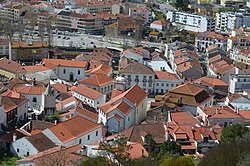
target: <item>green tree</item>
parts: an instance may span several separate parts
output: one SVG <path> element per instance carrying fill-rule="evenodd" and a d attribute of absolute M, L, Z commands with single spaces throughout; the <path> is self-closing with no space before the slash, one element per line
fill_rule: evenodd
<path fill-rule="evenodd" d="M 158 156 L 159 159 L 171 157 L 176 156 L 178 156 L 182 154 L 181 151 L 181 147 L 174 141 L 166 141 L 161 147 Z"/>
<path fill-rule="evenodd" d="M 82 165 L 83 166 L 108 166 L 112 165 L 111 162 L 112 161 L 110 161 L 106 158 L 104 157 L 98 156 L 96 157 L 87 159 Z"/>
<path fill-rule="evenodd" d="M 249 165 L 250 157 L 250 134 L 246 133 L 242 137 L 239 137 L 232 141 L 221 144 L 219 146 L 214 148 L 206 153 L 204 157 L 202 158 L 198 164 L 198 165 L 203 166 L 244 166 Z"/>
<path fill-rule="evenodd" d="M 176 158 L 172 158 L 172 159 L 170 158 L 163 161 L 160 165 L 161 166 L 194 166 L 194 164 L 191 158 L 186 156 L 180 156 Z"/>
<path fill-rule="evenodd" d="M 222 131 L 221 140 L 222 143 L 229 143 L 233 142 L 236 138 L 242 138 L 243 135 L 249 132 L 247 127 L 243 126 L 239 124 L 235 124 L 233 125 L 232 125 L 223 129 Z"/>

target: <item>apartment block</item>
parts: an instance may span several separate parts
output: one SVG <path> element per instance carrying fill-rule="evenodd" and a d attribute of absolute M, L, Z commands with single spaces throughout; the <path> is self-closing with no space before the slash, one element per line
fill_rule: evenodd
<path fill-rule="evenodd" d="M 215 27 L 215 23 L 212 17 L 204 16 L 202 16 L 194 14 L 182 12 L 172 11 L 168 11 L 167 16 L 167 20 L 169 20 L 174 26 L 178 26 L 181 30 L 182 29 L 194 32 L 200 32 L 209 31 L 213 31 Z"/>

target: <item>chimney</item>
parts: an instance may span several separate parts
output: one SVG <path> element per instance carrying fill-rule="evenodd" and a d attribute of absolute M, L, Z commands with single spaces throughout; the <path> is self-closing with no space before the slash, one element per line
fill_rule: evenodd
<path fill-rule="evenodd" d="M 54 124 L 57 125 L 57 120 L 54 120 Z"/>
<path fill-rule="evenodd" d="M 32 86 L 35 86 L 36 84 L 36 80 L 37 79 L 33 78 Z"/>
<path fill-rule="evenodd" d="M 216 114 L 219 114 L 220 113 L 218 108 L 217 110 L 216 108 Z"/>
<path fill-rule="evenodd" d="M 13 140 L 11 141 L 15 142 L 17 138 L 17 137 L 16 133 L 13 133 Z"/>

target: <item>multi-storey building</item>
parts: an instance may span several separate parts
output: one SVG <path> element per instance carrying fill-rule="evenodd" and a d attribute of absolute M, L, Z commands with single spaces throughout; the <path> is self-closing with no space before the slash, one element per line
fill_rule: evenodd
<path fill-rule="evenodd" d="M 232 36 L 234 37 L 230 37 L 228 38 L 227 47 L 227 51 L 231 50 L 232 48 L 232 50 L 238 47 L 249 48 L 250 46 L 250 36 Z"/>
<path fill-rule="evenodd" d="M 243 27 L 244 28 L 250 27 L 250 14 L 248 13 L 233 13 L 227 12 L 229 13 L 223 12 L 221 13 L 217 13 L 216 16 L 216 31 L 221 33 L 228 34 L 231 30 L 236 29 Z"/>
<path fill-rule="evenodd" d="M 4 56 L 9 54 L 9 41 L 5 39 L 0 39 L 0 56 Z"/>
<path fill-rule="evenodd" d="M 129 16 L 133 18 L 134 19 L 143 18 L 144 20 L 144 22 L 145 24 L 153 22 L 152 21 L 152 14 L 151 10 L 145 7 L 141 8 L 130 8 L 129 11 Z"/>
<path fill-rule="evenodd" d="M 103 29 L 103 20 L 100 16 L 96 15 L 86 14 L 73 13 L 68 11 L 61 11 L 57 16 L 56 27 L 63 30 L 76 31 L 76 30 L 80 31 L 84 31 L 86 33 L 97 33 Z"/>
<path fill-rule="evenodd" d="M 213 31 L 215 28 L 215 23 L 212 17 L 204 16 L 202 16 L 194 14 L 182 12 L 172 11 L 168 11 L 167 16 L 167 20 L 169 20 L 173 25 L 177 26 L 181 29 L 196 32 Z"/>
<path fill-rule="evenodd" d="M 226 36 L 221 35 L 214 32 L 206 31 L 207 32 L 203 32 L 197 33 L 195 40 L 195 45 L 198 50 L 204 52 L 206 49 L 207 48 L 214 45 L 224 50 L 227 50 L 227 41 L 228 37 Z"/>
<path fill-rule="evenodd" d="M 7 3 L 1 8 L 0 9 L 0 18 L 3 19 L 1 18 L 12 20 L 12 21 L 19 20 L 19 19 L 21 15 L 24 11 L 28 11 L 29 10 L 29 6 L 18 2 L 14 2 L 12 3 Z"/>

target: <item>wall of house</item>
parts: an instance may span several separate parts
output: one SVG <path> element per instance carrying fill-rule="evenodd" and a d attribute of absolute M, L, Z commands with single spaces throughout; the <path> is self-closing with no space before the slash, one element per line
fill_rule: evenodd
<path fill-rule="evenodd" d="M 57 77 L 53 70 L 45 70 L 47 71 L 42 71 L 38 72 L 30 73 L 25 74 L 26 78 L 32 80 L 35 78 L 37 81 L 41 81 L 49 79 L 56 79 Z"/>
<path fill-rule="evenodd" d="M 141 104 L 137 107 L 136 114 L 136 125 L 141 123 L 142 121 L 146 119 L 147 115 L 147 98 L 145 98 Z"/>
<path fill-rule="evenodd" d="M 36 104 L 38 104 L 40 107 L 42 100 L 42 95 L 35 95 L 25 94 L 21 94 L 29 100 L 28 104 L 28 108 L 29 106 L 32 110 L 33 109 L 33 105 Z M 33 100 L 35 97 L 37 102 L 33 102 Z"/>
<path fill-rule="evenodd" d="M 197 111 L 198 107 L 193 106 L 183 105 L 181 109 L 184 111 L 188 111 L 189 112 L 194 116 L 198 115 L 197 114 Z"/>
<path fill-rule="evenodd" d="M 183 82 L 180 80 L 167 80 L 155 79 L 155 85 L 154 89 L 155 87 L 154 93 L 155 91 L 155 95 L 160 94 L 164 94 L 168 92 L 169 90 L 174 88 L 181 84 Z"/>
<path fill-rule="evenodd" d="M 3 124 L 7 123 L 6 122 L 6 115 L 5 114 L 3 105 L 0 105 L 0 125 Z M 0 131 L 2 131 L 2 129 L 0 126 Z"/>
<path fill-rule="evenodd" d="M 28 102 L 25 103 L 17 108 L 17 119 L 18 117 L 17 121 L 24 120 L 27 118 L 28 114 Z"/>
<path fill-rule="evenodd" d="M 85 70 L 84 68 L 80 68 L 68 67 L 61 66 L 57 67 L 57 74 L 59 78 L 67 81 L 71 81 L 80 80 L 85 78 Z M 73 74 L 73 80 L 70 80 L 70 75 Z M 78 75 L 79 70 L 80 72 Z M 64 72 L 65 70 L 65 74 Z"/>
<path fill-rule="evenodd" d="M 24 137 L 22 138 L 17 140 L 11 144 L 10 149 L 11 153 L 12 153 L 18 156 L 19 157 L 23 158 L 28 155 L 30 155 L 30 156 L 38 153 L 39 151 Z M 18 151 L 19 148 L 19 153 Z"/>
<path fill-rule="evenodd" d="M 136 84 L 142 88 L 150 94 L 154 94 L 154 90 L 155 76 L 150 74 L 132 74 L 123 73 L 119 74 L 123 77 L 126 77 L 128 82 L 128 88 L 129 88 Z M 138 82 L 135 81 L 136 77 L 137 75 L 138 77 Z M 150 83 L 149 80 L 150 76 L 152 81 Z M 144 83 L 144 76 L 146 81 Z"/>
<path fill-rule="evenodd" d="M 209 126 L 213 126 L 217 124 L 222 127 L 226 127 L 225 124 L 226 122 L 227 124 L 228 127 L 230 124 L 237 124 L 244 125 L 244 119 L 242 118 L 219 118 L 221 119 L 213 118 L 209 118 L 208 125 Z"/>
<path fill-rule="evenodd" d="M 103 95 L 96 99 L 91 99 L 85 96 L 74 91 L 72 92 L 72 96 L 74 96 L 80 100 L 91 106 L 95 108 L 97 108 L 98 105 L 101 104 L 105 103 L 106 100 L 105 95 Z"/>

